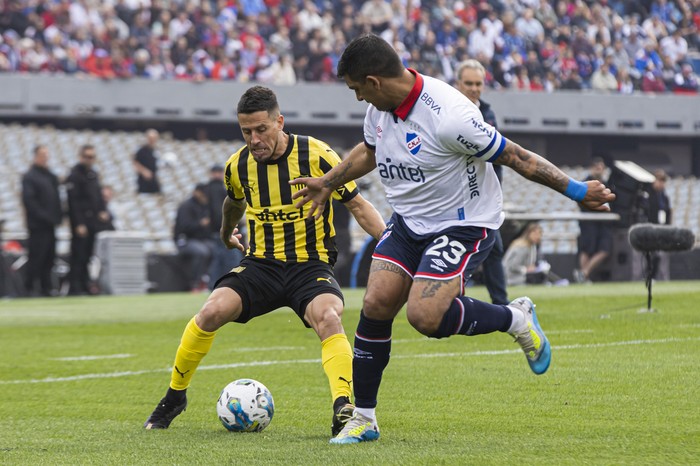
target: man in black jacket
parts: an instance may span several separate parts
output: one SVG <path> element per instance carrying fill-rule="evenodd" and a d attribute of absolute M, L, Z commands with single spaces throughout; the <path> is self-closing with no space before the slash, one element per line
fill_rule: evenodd
<path fill-rule="evenodd" d="M 473 59 L 469 59 L 459 65 L 456 75 L 456 88 L 479 108 L 484 121 L 497 129 L 496 116 L 489 104 L 480 98 L 484 84 L 485 74 L 485 69 L 481 63 Z M 503 262 L 505 252 L 502 238 L 500 233 L 497 229 L 494 233 L 495 243 L 488 256 L 484 261 L 482 265 L 484 283 L 490 295 L 493 304 L 509 304 L 506 288 L 506 279 Z M 493 167 L 500 183 L 502 181 L 502 166 L 494 163 Z"/>
<path fill-rule="evenodd" d="M 109 222 L 109 216 L 104 201 L 98 174 L 93 168 L 96 156 L 95 148 L 91 145 L 85 145 L 80 148 L 79 155 L 79 162 L 72 169 L 66 181 L 66 185 L 68 197 L 68 207 L 72 233 L 69 281 L 70 282 L 69 295 L 84 295 L 90 293 L 90 283 L 88 269 L 88 264 L 94 250 L 95 236 L 99 228 L 100 222 Z"/>
<path fill-rule="evenodd" d="M 190 290 L 194 292 L 205 291 L 206 287 L 203 278 L 209 262 L 211 258 L 214 245 L 210 233 L 211 217 L 206 184 L 197 184 L 191 197 L 182 202 L 178 208 L 176 218 L 174 230 L 174 239 L 180 255 L 185 262 Z"/>
<path fill-rule="evenodd" d="M 227 196 L 227 192 L 224 183 L 224 166 L 217 164 L 210 167 L 210 177 L 209 182 L 205 185 L 210 211 L 210 233 L 211 243 L 213 250 L 208 272 L 209 278 L 209 287 L 212 291 L 216 280 L 226 274 L 239 264 L 243 257 L 243 253 L 236 248 L 228 249 L 220 239 L 220 232 L 221 220 L 223 215 L 222 208 L 224 200 Z M 246 229 L 244 219 L 239 224 L 239 233 L 243 234 Z"/>
<path fill-rule="evenodd" d="M 651 223 L 665 225 L 671 225 L 672 221 L 672 211 L 670 199 L 665 189 L 667 179 L 667 175 L 665 171 L 661 169 L 654 170 L 655 181 L 647 190 L 648 195 L 647 202 L 647 221 Z M 660 280 L 670 280 L 670 259 L 668 253 L 663 251 L 656 251 L 652 256 L 652 262 L 653 278 Z"/>
<path fill-rule="evenodd" d="M 140 147 L 134 157 L 134 166 L 137 173 L 137 193 L 160 193 L 161 189 L 157 173 L 158 169 L 157 160 L 156 147 L 159 137 L 159 132 L 153 128 L 146 131 L 146 143 Z"/>
<path fill-rule="evenodd" d="M 26 223 L 28 231 L 28 240 L 27 244 L 28 258 L 25 279 L 25 289 L 28 296 L 37 294 L 43 296 L 51 296 L 53 292 L 51 278 L 51 274 L 55 258 L 56 242 L 55 230 L 62 220 L 62 212 L 59 191 L 59 181 L 57 176 L 48 169 L 49 152 L 47 146 L 39 145 L 33 149 L 34 156 L 32 165 L 22 178 L 22 199 L 26 215 Z M 39 289 L 35 288 L 38 281 Z"/>

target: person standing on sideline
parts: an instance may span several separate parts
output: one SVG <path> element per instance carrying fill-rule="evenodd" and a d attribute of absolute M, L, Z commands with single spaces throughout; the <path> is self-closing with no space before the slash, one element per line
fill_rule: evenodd
<path fill-rule="evenodd" d="M 160 193 L 161 189 L 157 173 L 158 169 L 158 160 L 156 150 L 156 146 L 159 139 L 159 132 L 154 129 L 148 129 L 145 133 L 146 139 L 146 143 L 138 149 L 134 157 L 134 166 L 137 173 L 137 193 Z"/>
<path fill-rule="evenodd" d="M 239 266 L 219 279 L 205 304 L 186 326 L 175 358 L 169 388 L 144 425 L 145 429 L 165 429 L 187 406 L 186 390 L 200 362 L 210 349 L 217 330 L 229 322 L 244 323 L 284 306 L 292 308 L 305 326 L 313 329 L 321 341 L 321 363 L 329 382 L 333 405 L 331 432 L 335 436 L 352 415 L 352 351 L 342 325 L 343 295 L 333 273 L 337 252 L 334 242 L 333 210 L 329 201 L 324 215 L 314 219 L 306 218 L 305 211 L 294 206 L 292 180 L 304 176 L 320 176 L 340 163 L 340 158 L 327 144 L 310 136 L 297 135 L 284 131 L 284 119 L 273 91 L 260 85 L 248 89 L 239 100 L 237 108 L 238 122 L 246 145 L 233 154 L 225 165 L 225 181 L 228 195 L 224 201 L 220 237 L 227 247 L 245 251 L 236 227 L 245 213 L 249 227 L 249 249 Z M 331 197 L 343 202 L 363 229 L 378 240 L 386 224 L 374 207 L 361 196 L 355 183 L 338 184 Z"/>
<path fill-rule="evenodd" d="M 578 249 L 578 253 L 579 269 L 574 270 L 573 274 L 575 283 L 591 283 L 590 277 L 603 263 L 609 256 L 612 250 L 613 240 L 612 225 L 604 221 L 584 220 L 580 220 L 579 223 L 580 234 L 577 241 Z M 584 182 L 596 180 L 602 183 L 606 168 L 603 158 L 599 157 L 594 157 L 591 161 L 589 173 Z M 583 205 L 580 210 L 584 210 Z"/>
<path fill-rule="evenodd" d="M 88 144 L 81 147 L 79 151 L 79 161 L 71 170 L 66 180 L 66 186 L 68 198 L 68 208 L 72 234 L 70 252 L 69 295 L 84 295 L 90 293 L 90 279 L 88 269 L 88 265 L 94 251 L 95 237 L 102 223 L 110 221 L 110 216 L 106 209 L 98 174 L 93 167 L 96 160 L 96 151 L 93 145 Z"/>
<path fill-rule="evenodd" d="M 224 182 L 224 166 L 217 164 L 210 167 L 210 177 L 209 181 L 205 186 L 208 199 L 211 220 L 210 227 L 210 237 L 212 241 L 213 251 L 208 273 L 210 278 L 209 285 L 210 290 L 213 290 L 214 285 L 216 278 L 223 276 L 239 264 L 244 254 L 236 248 L 228 249 L 220 239 L 220 231 L 222 216 L 222 206 L 227 194 L 226 188 Z M 240 233 L 243 234 L 244 224 L 242 220 L 238 227 Z"/>
<path fill-rule="evenodd" d="M 114 191 L 112 187 L 108 185 L 104 185 L 101 189 L 103 199 L 105 206 L 106 217 L 98 217 L 98 221 L 97 232 L 108 231 L 116 231 L 115 222 L 115 218 L 113 213 L 110 207 L 110 204 L 114 196 Z"/>
<path fill-rule="evenodd" d="M 25 210 L 28 239 L 27 245 L 28 255 L 25 282 L 25 288 L 27 295 L 52 296 L 53 288 L 51 277 L 56 251 L 56 227 L 61 223 L 63 215 L 59 191 L 59 178 L 48 168 L 49 154 L 48 148 L 43 145 L 37 145 L 33 151 L 33 163 L 22 179 L 22 200 Z"/>
<path fill-rule="evenodd" d="M 211 222 L 209 202 L 206 185 L 201 183 L 195 186 L 191 197 L 185 200 L 178 206 L 174 228 L 174 240 L 180 256 L 185 263 L 184 269 L 187 275 L 189 288 L 193 293 L 206 290 L 204 276 L 213 253 L 214 247 L 210 234 L 211 228 Z M 214 276 L 208 279 L 213 280 Z"/>
<path fill-rule="evenodd" d="M 463 296 L 464 286 L 470 275 L 487 256 L 494 243 L 493 231 L 503 222 L 501 189 L 491 164 L 507 165 L 528 179 L 552 188 L 594 210 L 610 210 L 606 204 L 616 197 L 599 180 L 582 183 L 572 179 L 546 159 L 508 140 L 482 119 L 479 109 L 456 89 L 444 82 L 405 68 L 395 50 L 379 36 L 368 34 L 354 39 L 344 51 L 338 64 L 338 75 L 355 94 L 357 99 L 369 102 L 364 125 L 364 142 L 357 145 L 340 164 L 321 176 L 294 179 L 292 185 L 307 185 L 295 193 L 296 206 L 302 208 L 308 203 L 307 218 L 323 218 L 328 198 L 338 186 L 360 177 L 377 168 L 394 213 L 375 250 L 354 343 L 353 375 L 356 408 L 353 416 L 331 443 L 343 444 L 377 440 L 379 433 L 376 415 L 377 397 L 383 372 L 389 361 L 393 320 L 405 303 L 408 322 L 422 334 L 436 339 L 456 334 L 477 335 L 499 331 L 510 334 L 520 346 L 532 371 L 540 375 L 548 369 L 551 358 L 551 347 L 536 317 L 534 303 L 527 297 L 518 298 L 507 305 L 496 305 Z"/>
<path fill-rule="evenodd" d="M 667 173 L 662 169 L 658 169 L 654 171 L 655 180 L 647 191 L 648 195 L 647 219 L 651 223 L 665 225 L 671 225 L 672 221 L 672 209 L 670 199 L 665 189 L 667 180 Z M 658 280 L 670 280 L 670 260 L 668 252 L 662 251 L 657 251 L 652 256 L 652 268 L 653 272 L 652 277 Z"/>
<path fill-rule="evenodd" d="M 476 60 L 470 58 L 459 65 L 456 75 L 456 88 L 480 109 L 483 120 L 494 128 L 498 130 L 495 114 L 490 105 L 481 99 L 481 94 L 483 87 L 486 72 L 482 64 Z M 502 238 L 499 230 L 493 230 L 494 245 L 482 265 L 484 283 L 488 291 L 493 304 L 508 304 L 506 285 L 506 275 L 504 270 L 503 261 L 505 252 Z M 502 182 L 502 165 L 494 165 L 493 167 L 500 184 Z"/>

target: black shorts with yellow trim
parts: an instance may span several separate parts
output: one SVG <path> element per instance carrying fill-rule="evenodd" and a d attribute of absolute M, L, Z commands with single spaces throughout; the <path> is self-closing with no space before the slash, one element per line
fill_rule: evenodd
<path fill-rule="evenodd" d="M 311 326 L 304 320 L 304 314 L 309 303 L 317 296 L 328 293 L 336 295 L 344 302 L 344 297 L 333 272 L 332 266 L 322 261 L 294 262 L 287 263 L 275 260 L 245 257 L 238 266 L 217 281 L 215 288 L 227 287 L 237 292 L 242 300 L 242 313 L 235 322 L 244 323 L 256 317 L 266 314 L 282 307 L 291 307 L 307 328 Z"/>

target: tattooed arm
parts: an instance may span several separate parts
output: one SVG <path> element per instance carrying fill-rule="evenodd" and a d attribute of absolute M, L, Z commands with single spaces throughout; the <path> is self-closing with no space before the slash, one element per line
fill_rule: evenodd
<path fill-rule="evenodd" d="M 226 196 L 223 202 L 222 209 L 222 224 L 220 230 L 220 236 L 222 241 L 228 249 L 236 248 L 245 253 L 245 248 L 242 243 L 242 234 L 238 233 L 237 225 L 243 217 L 246 207 L 246 199 L 234 200 Z"/>
<path fill-rule="evenodd" d="M 334 167 L 321 178 L 298 178 L 290 181 L 290 185 L 306 185 L 301 189 L 292 195 L 293 199 L 299 199 L 295 206 L 300 209 L 305 203 L 312 202 L 306 217 L 319 218 L 324 210 L 326 202 L 330 197 L 334 189 L 350 181 L 361 177 L 373 170 L 376 166 L 375 151 L 364 144 L 360 143 L 352 149 L 347 157 L 338 165 Z"/>
<path fill-rule="evenodd" d="M 598 211 L 609 211 L 610 207 L 606 204 L 615 200 L 615 195 L 602 183 L 596 180 L 588 181 L 584 184 L 575 181 L 553 164 L 543 157 L 518 145 L 512 141 L 508 140 L 502 153 L 493 163 L 508 166 L 524 177 L 575 199 L 570 194 L 570 183 L 585 185 L 585 195 L 579 202 L 587 209 Z"/>

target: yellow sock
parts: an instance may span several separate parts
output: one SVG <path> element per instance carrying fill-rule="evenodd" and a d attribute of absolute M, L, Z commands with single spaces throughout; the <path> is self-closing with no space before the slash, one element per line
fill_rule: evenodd
<path fill-rule="evenodd" d="M 333 401 L 342 396 L 351 397 L 352 391 L 352 349 L 346 336 L 343 332 L 327 338 L 322 343 L 322 365 L 329 381 Z"/>
<path fill-rule="evenodd" d="M 180 344 L 177 350 L 175 361 L 171 377 L 170 388 L 177 390 L 183 390 L 188 388 L 193 375 L 200 362 L 209 351 L 212 345 L 216 332 L 209 332 L 201 330 L 197 325 L 194 316 L 187 325 L 183 333 Z"/>

